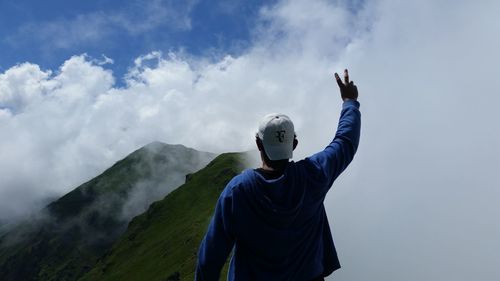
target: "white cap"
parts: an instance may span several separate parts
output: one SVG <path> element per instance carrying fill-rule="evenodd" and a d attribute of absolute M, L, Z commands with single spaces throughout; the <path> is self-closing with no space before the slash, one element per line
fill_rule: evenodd
<path fill-rule="evenodd" d="M 259 124 L 258 135 L 263 144 L 265 152 L 270 160 L 280 160 L 293 158 L 293 144 L 295 136 L 294 127 L 293 123 L 288 116 L 283 114 L 273 113 L 265 116 Z"/>

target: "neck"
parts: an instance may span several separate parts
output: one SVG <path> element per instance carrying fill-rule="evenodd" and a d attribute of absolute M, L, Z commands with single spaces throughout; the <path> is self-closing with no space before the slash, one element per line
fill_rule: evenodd
<path fill-rule="evenodd" d="M 270 164 L 269 164 L 264 161 L 263 160 L 261 168 L 268 171 L 276 171 L 281 172 L 279 171 L 284 171 L 287 165 L 288 161 L 288 160 L 286 161 L 281 161 Z"/>
<path fill-rule="evenodd" d="M 262 164 L 261 168 L 268 171 L 276 171 L 280 172 L 284 171 L 287 165 L 289 160 L 288 159 L 280 160 L 273 161 L 269 159 L 263 150 L 260 151 Z"/>

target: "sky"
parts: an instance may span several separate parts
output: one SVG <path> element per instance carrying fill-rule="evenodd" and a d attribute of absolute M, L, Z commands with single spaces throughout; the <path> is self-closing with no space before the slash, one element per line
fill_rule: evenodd
<path fill-rule="evenodd" d="M 95 176 L 134 150 L 152 141 L 179 143 L 201 150 L 219 153 L 252 149 L 259 118 L 270 112 L 284 112 L 294 121 L 299 141 L 293 160 L 298 160 L 325 147 L 334 135 L 342 103 L 332 74 L 347 68 L 358 87 L 363 122 L 360 146 L 354 161 L 332 186 L 325 203 L 342 267 L 326 280 L 481 280 L 500 280 L 497 266 L 500 262 L 500 179 L 497 172 L 500 167 L 499 93 L 500 37 L 500 2 L 494 1 L 360 1 L 297 0 L 289 1 L 127 1 L 87 1 L 77 4 L 66 1 L 34 1 L 19 0 L 0 2 L 0 220 L 19 218 Z"/>

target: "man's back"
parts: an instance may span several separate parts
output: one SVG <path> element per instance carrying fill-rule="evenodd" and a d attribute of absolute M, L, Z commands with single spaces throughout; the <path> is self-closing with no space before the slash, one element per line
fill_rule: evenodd
<path fill-rule="evenodd" d="M 267 180 L 255 170 L 247 170 L 236 178 L 229 186 L 228 193 L 222 196 L 230 196 L 234 207 L 232 216 L 234 216 L 233 235 L 237 238 L 228 280 L 309 280 L 315 277 L 329 274 L 340 267 L 336 255 L 323 203 L 327 188 L 323 180 L 318 180 L 317 172 L 306 159 L 296 163 L 290 162 L 283 175 L 276 180 Z"/>
<path fill-rule="evenodd" d="M 359 142 L 360 122 L 359 103 L 354 100 L 345 100 L 335 138 L 324 150 L 298 162 L 289 162 L 278 177 L 271 177 L 258 170 L 246 170 L 231 180 L 222 193 L 218 201 L 214 216 L 200 248 L 196 273 L 196 280 L 218 280 L 221 269 L 230 251 L 234 249 L 228 276 L 228 280 L 239 280 L 307 281 L 318 277 L 327 276 L 340 267 L 323 203 L 325 196 L 333 182 L 352 160 Z"/>

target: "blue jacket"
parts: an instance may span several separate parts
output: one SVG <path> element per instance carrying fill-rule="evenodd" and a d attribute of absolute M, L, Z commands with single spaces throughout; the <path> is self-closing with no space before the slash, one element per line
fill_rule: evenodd
<path fill-rule="evenodd" d="M 360 116 L 358 101 L 349 100 L 344 102 L 337 131 L 334 139 L 324 150 L 298 162 L 289 162 L 282 176 L 276 179 L 268 180 L 255 170 L 246 170 L 231 180 L 221 194 L 216 206 L 214 215 L 199 249 L 195 280 L 202 281 L 218 281 L 221 270 L 230 252 L 234 249 L 228 274 L 228 280 L 245 281 L 306 281 L 319 276 L 327 276 L 340 267 L 323 202 L 326 194 L 337 177 L 346 168 L 353 158 L 358 146 L 360 133 Z"/>

